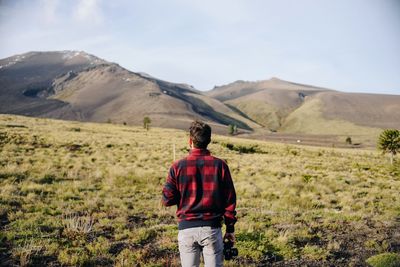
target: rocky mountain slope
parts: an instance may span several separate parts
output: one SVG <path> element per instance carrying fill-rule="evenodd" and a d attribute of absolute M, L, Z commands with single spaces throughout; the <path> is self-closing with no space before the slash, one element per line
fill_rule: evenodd
<path fill-rule="evenodd" d="M 1 104 L 0 113 L 7 113 L 74 120 L 104 122 L 108 121 L 132 124 L 140 124 L 145 116 L 150 116 L 153 125 L 174 128 L 187 128 L 189 122 L 194 119 L 203 119 L 214 125 L 217 130 L 226 132 L 225 125 L 234 124 L 243 129 L 250 130 L 258 125 L 238 114 L 221 102 L 205 95 L 188 85 L 171 83 L 154 78 L 148 75 L 129 71 L 114 63 L 108 62 L 83 52 L 69 51 L 61 52 L 33 52 L 4 59 L 0 61 L 0 86 Z"/>

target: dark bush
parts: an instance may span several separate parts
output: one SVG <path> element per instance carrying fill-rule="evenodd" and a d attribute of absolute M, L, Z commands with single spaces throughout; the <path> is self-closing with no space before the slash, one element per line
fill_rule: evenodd
<path fill-rule="evenodd" d="M 52 184 L 56 179 L 55 175 L 51 174 L 46 174 L 43 178 L 39 179 L 38 183 L 43 184 Z"/>
<path fill-rule="evenodd" d="M 222 146 L 230 150 L 240 152 L 238 153 L 250 154 L 257 153 L 262 154 L 266 154 L 268 153 L 262 150 L 256 145 L 251 145 L 247 146 L 243 145 L 235 145 L 231 143 L 221 143 Z"/>

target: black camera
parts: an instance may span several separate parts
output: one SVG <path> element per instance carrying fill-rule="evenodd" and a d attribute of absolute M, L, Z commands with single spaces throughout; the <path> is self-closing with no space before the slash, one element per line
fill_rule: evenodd
<path fill-rule="evenodd" d="M 225 260 L 230 260 L 235 257 L 238 256 L 238 249 L 232 246 L 234 245 L 233 242 L 229 241 L 224 241 L 224 247 L 223 251 Z"/>

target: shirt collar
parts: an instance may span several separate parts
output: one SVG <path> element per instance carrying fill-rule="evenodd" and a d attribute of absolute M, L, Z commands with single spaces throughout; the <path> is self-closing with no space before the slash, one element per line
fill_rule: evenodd
<path fill-rule="evenodd" d="M 189 155 L 200 155 L 198 156 L 210 155 L 210 151 L 206 149 L 196 148 L 192 148 L 189 153 L 191 154 Z"/>

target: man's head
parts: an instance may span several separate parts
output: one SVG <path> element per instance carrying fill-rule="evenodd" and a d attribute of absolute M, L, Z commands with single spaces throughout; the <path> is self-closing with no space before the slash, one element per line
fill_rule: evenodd
<path fill-rule="evenodd" d="M 207 124 L 203 122 L 199 121 L 195 120 L 197 121 L 193 121 L 191 125 L 189 130 L 190 132 L 190 143 L 193 144 L 193 147 L 196 148 L 206 149 L 211 140 L 211 127 Z"/>

